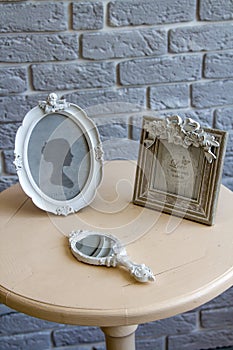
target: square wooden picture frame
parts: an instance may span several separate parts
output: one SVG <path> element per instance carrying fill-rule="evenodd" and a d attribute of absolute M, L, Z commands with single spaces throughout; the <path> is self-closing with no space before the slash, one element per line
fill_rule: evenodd
<path fill-rule="evenodd" d="M 198 222 L 213 226 L 217 203 L 227 139 L 227 132 L 215 129 L 201 128 L 199 123 L 190 118 L 188 118 L 183 121 L 181 117 L 174 115 L 163 119 L 159 118 L 144 117 L 143 122 L 139 152 L 135 182 L 134 190 L 133 203 L 163 212 Z"/>

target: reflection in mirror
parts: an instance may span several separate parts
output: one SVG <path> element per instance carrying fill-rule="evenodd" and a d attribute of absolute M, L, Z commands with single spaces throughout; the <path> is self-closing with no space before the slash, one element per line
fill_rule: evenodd
<path fill-rule="evenodd" d="M 129 260 L 129 258 L 125 249 L 117 238 L 111 235 L 101 233 L 92 231 L 81 230 L 77 231 L 72 231 L 69 237 L 69 242 L 71 250 L 73 254 L 79 261 L 90 264 L 95 265 L 104 265 L 109 267 L 112 266 L 112 267 L 121 266 L 127 269 L 130 273 L 137 281 L 142 282 L 154 281 L 155 278 L 151 269 L 143 264 L 137 264 Z"/>
<path fill-rule="evenodd" d="M 76 242 L 76 247 L 82 254 L 87 256 L 90 257 L 97 257 L 95 258 L 103 257 L 107 257 L 114 253 L 113 247 L 115 243 L 115 241 L 110 237 L 101 235 L 94 234 L 87 236 L 80 240 Z"/>

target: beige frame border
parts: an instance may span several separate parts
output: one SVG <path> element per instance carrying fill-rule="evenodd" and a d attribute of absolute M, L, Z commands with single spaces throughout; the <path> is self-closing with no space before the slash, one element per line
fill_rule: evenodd
<path fill-rule="evenodd" d="M 221 146 L 217 147 L 213 147 L 216 158 L 212 163 L 208 163 L 205 158 L 201 169 L 199 169 L 202 177 L 198 197 L 196 200 L 190 199 L 186 200 L 178 195 L 155 189 L 151 190 L 150 181 L 152 177 L 152 164 L 154 157 L 156 158 L 157 154 L 158 144 L 160 140 L 156 139 L 154 144 L 148 148 L 143 145 L 148 136 L 148 132 L 144 128 L 145 122 L 162 119 L 158 118 L 144 117 L 143 120 L 137 168 L 134 188 L 133 203 L 137 205 L 143 206 L 180 217 L 205 224 L 209 225 L 213 225 L 216 210 L 224 158 L 227 140 L 227 132 L 219 130 L 203 128 L 205 131 L 214 136 Z"/>

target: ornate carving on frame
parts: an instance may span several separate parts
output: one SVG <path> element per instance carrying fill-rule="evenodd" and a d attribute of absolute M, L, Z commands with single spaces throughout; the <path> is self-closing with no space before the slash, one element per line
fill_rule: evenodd
<path fill-rule="evenodd" d="M 39 101 L 38 105 L 41 108 L 46 112 L 44 113 L 56 112 L 61 111 L 69 107 L 70 105 L 71 104 L 65 101 L 67 100 L 63 99 L 59 99 L 58 95 L 54 93 L 50 93 L 47 98 L 46 101 Z"/>
<path fill-rule="evenodd" d="M 150 147 L 154 143 L 156 139 L 166 140 L 170 143 L 173 143 L 177 145 L 180 145 L 186 148 L 190 146 L 199 147 L 203 148 L 206 159 L 210 164 L 217 157 L 211 150 L 212 147 L 219 147 L 219 143 L 212 134 L 211 135 L 203 130 L 198 122 L 190 118 L 187 118 L 183 121 L 181 117 L 177 115 L 174 115 L 158 121 L 159 120 L 148 121 L 145 123 L 144 128 L 148 133 L 148 137 L 145 141 L 146 147 Z"/>
<path fill-rule="evenodd" d="M 220 184 L 227 139 L 227 133 L 221 130 L 202 128 L 199 123 L 189 118 L 183 120 L 178 116 L 172 116 L 164 119 L 147 117 L 144 117 L 135 183 L 133 203 L 184 218 L 210 225 L 214 224 L 215 215 Z"/>
<path fill-rule="evenodd" d="M 15 154 L 15 158 L 13 162 L 13 163 L 15 166 L 17 172 L 23 168 L 23 161 L 21 156 L 17 154 Z"/>
<path fill-rule="evenodd" d="M 68 206 L 62 206 L 57 208 L 56 211 L 57 215 L 60 215 L 67 216 L 67 215 L 75 212 L 75 210 L 71 207 L 67 205 Z"/>
<path fill-rule="evenodd" d="M 103 163 L 104 158 L 103 160 L 104 152 L 102 146 L 102 144 L 100 144 L 96 146 L 95 149 L 95 159 L 100 162 Z"/>

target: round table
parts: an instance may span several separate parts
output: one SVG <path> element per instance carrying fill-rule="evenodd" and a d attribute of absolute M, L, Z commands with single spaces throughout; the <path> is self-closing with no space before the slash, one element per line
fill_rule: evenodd
<path fill-rule="evenodd" d="M 17 184 L 0 194 L 0 302 L 27 314 L 51 321 L 71 324 L 100 326 L 105 333 L 108 350 L 135 350 L 134 333 L 138 324 L 165 318 L 195 308 L 220 294 L 233 285 L 233 232 L 233 218 L 232 214 L 233 198 L 232 192 L 222 186 L 219 199 L 215 225 L 210 227 L 141 207 L 132 204 L 132 197 L 136 165 L 133 161 L 113 161 L 105 163 L 103 181 L 92 204 L 75 214 L 63 217 L 47 213 L 37 208 Z M 124 244 L 131 259 L 136 262 L 148 265 L 154 272 L 157 281 L 144 284 L 135 281 L 124 269 L 93 266 L 78 262 L 70 252 L 67 235 L 75 229 L 86 229 L 109 233 L 117 236 Z"/>

